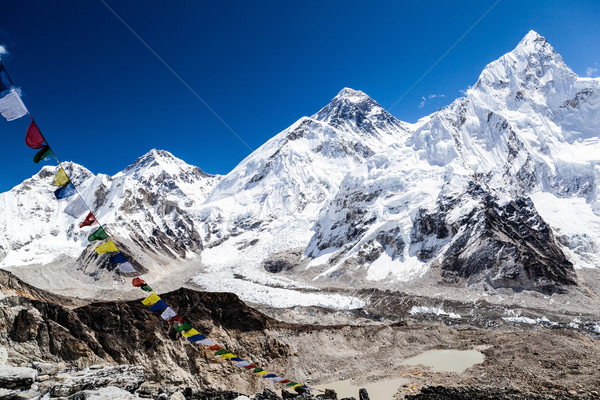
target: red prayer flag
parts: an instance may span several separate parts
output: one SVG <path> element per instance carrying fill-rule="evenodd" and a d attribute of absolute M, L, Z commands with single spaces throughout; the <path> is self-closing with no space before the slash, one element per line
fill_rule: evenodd
<path fill-rule="evenodd" d="M 249 365 L 244 367 L 248 369 L 253 369 L 257 368 L 257 366 L 253 364 L 251 364 Z"/>
<path fill-rule="evenodd" d="M 32 121 L 27 131 L 26 137 L 25 139 L 26 145 L 34 149 L 39 149 L 44 147 L 45 140 L 35 122 Z"/>
<path fill-rule="evenodd" d="M 214 350 L 220 350 L 223 348 L 218 345 L 216 343 L 215 345 L 211 345 L 209 348 L 209 349 Z"/>
<path fill-rule="evenodd" d="M 145 281 L 138 277 L 137 277 L 132 280 L 132 285 L 135 287 L 140 287 L 146 284 Z"/>
<path fill-rule="evenodd" d="M 79 226 L 81 228 L 86 227 L 84 226 L 89 226 L 97 222 L 95 217 L 92 212 L 90 212 Z"/>
<path fill-rule="evenodd" d="M 168 320 L 168 322 L 184 322 L 184 321 L 181 317 L 177 315 L 177 316 L 174 317 Z"/>
<path fill-rule="evenodd" d="M 283 384 L 283 383 L 287 383 L 291 382 L 290 380 L 286 379 L 283 380 L 278 382 L 278 383 Z"/>

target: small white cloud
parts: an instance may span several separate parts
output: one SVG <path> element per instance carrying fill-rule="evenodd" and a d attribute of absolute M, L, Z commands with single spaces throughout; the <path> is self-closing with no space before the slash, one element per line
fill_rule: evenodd
<path fill-rule="evenodd" d="M 591 67 L 589 67 L 586 68 L 586 73 L 587 77 L 592 77 L 592 76 L 597 74 L 598 70 L 598 68 L 589 66 Z"/>
<path fill-rule="evenodd" d="M 4 55 L 8 54 L 8 51 L 4 45 L 0 44 L 0 55 Z"/>
<path fill-rule="evenodd" d="M 442 98 L 447 97 L 443 94 L 433 94 L 426 97 L 422 97 L 422 101 L 420 102 L 418 107 L 421 108 L 422 108 L 429 102 L 433 99 L 438 98 Z"/>

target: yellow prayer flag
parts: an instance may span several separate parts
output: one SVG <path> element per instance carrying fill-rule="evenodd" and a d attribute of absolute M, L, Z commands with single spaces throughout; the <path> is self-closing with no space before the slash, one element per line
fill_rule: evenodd
<path fill-rule="evenodd" d="M 223 354 L 221 355 L 222 359 L 229 359 L 234 358 L 237 356 L 231 353 L 226 353 L 228 354 Z"/>
<path fill-rule="evenodd" d="M 185 337 L 191 337 L 200 334 L 198 331 L 193 328 L 184 332 L 182 332 L 182 335 Z"/>
<path fill-rule="evenodd" d="M 267 371 L 266 371 L 261 371 L 255 374 L 260 375 L 266 375 L 271 373 Z"/>
<path fill-rule="evenodd" d="M 119 251 L 118 249 L 112 240 L 109 240 L 109 241 L 103 244 L 96 247 L 95 251 L 99 254 L 103 254 L 111 252 L 115 252 Z"/>
<path fill-rule="evenodd" d="M 69 183 L 69 179 L 65 172 L 63 168 L 61 167 L 53 179 L 53 184 L 60 187 L 67 185 Z"/>
<path fill-rule="evenodd" d="M 153 293 L 143 300 L 142 299 L 142 304 L 147 305 L 145 306 L 150 306 L 161 300 L 159 296 L 154 292 L 151 292 Z"/>
<path fill-rule="evenodd" d="M 302 384 L 298 384 L 293 386 L 292 385 L 292 389 L 295 389 L 297 387 L 304 386 Z"/>

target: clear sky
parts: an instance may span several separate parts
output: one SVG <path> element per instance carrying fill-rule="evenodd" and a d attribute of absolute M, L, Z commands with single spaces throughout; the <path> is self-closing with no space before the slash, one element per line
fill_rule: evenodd
<path fill-rule="evenodd" d="M 36 1 L 0 2 L 0 43 L 8 53 L 1 57 L 17 86 L 21 88 L 24 100 L 59 158 L 82 164 L 95 173 L 116 173 L 153 148 L 164 149 L 209 173 L 227 173 L 254 149 L 301 117 L 315 113 L 344 87 L 363 90 L 388 110 L 497 0 L 408 2 L 402 1 L 210 1 L 105 0 L 135 31 L 250 147 L 241 142 L 98 0 Z M 577 75 L 600 75 L 600 1 L 501 0 L 481 22 L 390 112 L 400 119 L 412 122 L 451 102 L 476 81 L 484 66 L 514 48 L 531 28 L 547 38 Z M 28 121 L 24 118 L 12 122 L 0 121 L 0 134 L 3 139 L 0 182 L 0 191 L 5 191 L 36 173 L 39 168 L 31 160 L 35 152 L 23 144 Z"/>

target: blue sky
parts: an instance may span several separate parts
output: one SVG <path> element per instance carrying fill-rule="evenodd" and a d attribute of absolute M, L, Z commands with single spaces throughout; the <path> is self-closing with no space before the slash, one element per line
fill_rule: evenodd
<path fill-rule="evenodd" d="M 301 117 L 315 113 L 345 86 L 363 90 L 387 109 L 494 4 L 496 0 L 403 2 L 399 1 L 267 1 L 255 2 L 147 1 L 105 0 L 192 89 L 197 92 L 250 147 L 239 141 L 100 1 L 39 1 L 0 3 L 0 42 L 8 52 L 1 57 L 17 86 L 21 88 L 25 102 L 58 156 L 84 165 L 95 173 L 115 174 L 152 148 L 164 149 L 210 173 L 227 173 L 254 149 Z M 484 66 L 512 49 L 531 28 L 547 38 L 577 75 L 600 76 L 600 1 L 531 1 L 503 0 L 390 112 L 400 119 L 412 122 L 459 97 L 461 91 L 474 83 Z M 0 180 L 0 191 L 5 191 L 36 173 L 39 168 L 30 161 L 35 152 L 24 145 L 27 118 L 11 122 L 0 121 L 0 130 L 4 143 Z"/>

